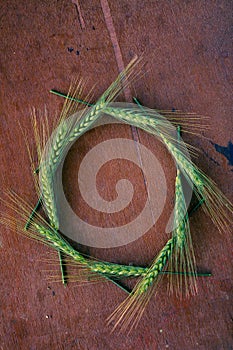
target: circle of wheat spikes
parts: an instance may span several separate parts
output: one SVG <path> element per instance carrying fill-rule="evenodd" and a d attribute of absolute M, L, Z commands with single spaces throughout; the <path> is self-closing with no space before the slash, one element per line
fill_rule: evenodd
<path fill-rule="evenodd" d="M 138 60 L 134 59 L 102 95 L 94 105 L 79 100 L 81 85 L 68 93 L 55 134 L 46 149 L 46 158 L 42 157 L 47 140 L 46 134 L 48 126 L 44 119 L 41 125 L 34 115 L 33 125 L 37 147 L 38 163 L 34 170 L 40 177 L 40 183 L 37 187 L 38 193 L 38 205 L 33 209 L 27 202 L 14 192 L 8 192 L 8 199 L 4 203 L 20 215 L 20 219 L 6 214 L 2 215 L 1 222 L 14 230 L 16 229 L 22 233 L 43 243 L 57 251 L 60 259 L 63 283 L 67 283 L 64 275 L 62 259 L 66 256 L 80 271 L 79 280 L 88 282 L 106 280 L 114 283 L 119 286 L 118 280 L 122 278 L 139 277 L 138 281 L 127 297 L 109 317 L 108 322 L 125 329 L 131 329 L 136 326 L 153 292 L 157 290 L 158 285 L 164 274 L 168 274 L 169 290 L 179 296 L 194 295 L 197 291 L 197 277 L 211 274 L 197 274 L 189 223 L 189 217 L 182 184 L 182 175 L 192 186 L 199 203 L 221 232 L 229 229 L 232 218 L 233 207 L 227 198 L 223 195 L 214 182 L 201 171 L 190 159 L 185 151 L 193 152 L 194 148 L 180 140 L 179 133 L 180 128 L 187 132 L 198 132 L 201 127 L 195 114 L 183 115 L 179 112 L 175 113 L 163 112 L 144 107 L 136 99 L 136 104 L 123 104 L 119 107 L 112 103 L 122 90 L 130 84 L 138 75 Z M 54 176 L 64 153 L 71 144 L 88 130 L 103 114 L 107 115 L 146 131 L 159 139 L 166 147 L 175 160 L 176 166 L 174 218 L 174 228 L 170 237 L 148 267 L 143 267 L 123 265 L 102 261 L 86 256 L 72 247 L 59 230 L 60 225 L 56 205 L 56 194 L 54 190 Z M 76 112 L 78 103 L 85 103 L 86 107 L 79 113 L 79 117 L 66 122 L 67 118 Z M 36 210 L 41 202 L 44 206 L 47 218 L 42 217 Z M 177 126 L 177 135 L 171 132 L 171 124 Z"/>

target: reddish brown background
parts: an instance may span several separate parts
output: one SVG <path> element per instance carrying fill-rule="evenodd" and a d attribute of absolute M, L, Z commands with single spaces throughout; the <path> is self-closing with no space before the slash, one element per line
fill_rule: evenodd
<path fill-rule="evenodd" d="M 32 204 L 36 200 L 28 158 L 18 121 L 25 130 L 30 130 L 30 108 L 34 105 L 38 111 L 47 106 L 51 122 L 56 111 L 61 111 L 63 100 L 48 93 L 51 88 L 66 92 L 73 76 L 88 78 L 85 93 L 95 84 L 93 102 L 115 78 L 121 68 L 128 63 L 134 54 L 143 55 L 147 73 L 125 94 L 128 100 L 133 93 L 145 105 L 162 109 L 175 108 L 210 116 L 210 129 L 202 132 L 204 139 L 185 137 L 203 151 L 195 162 L 214 179 L 225 194 L 232 199 L 232 143 L 232 125 L 230 81 L 232 77 L 231 52 L 232 1 L 106 1 L 41 1 L 1 0 L 1 7 L 1 160 L 1 194 L 8 188 L 14 189 Z M 47 248 L 22 238 L 1 226 L 0 236 L 2 248 L 0 254 L 1 287 L 0 292 L 0 350 L 25 349 L 35 350 L 46 349 L 78 349 L 83 350 L 122 349 L 231 349 L 231 281 L 230 236 L 228 231 L 220 235 L 200 209 L 190 220 L 199 271 L 211 270 L 212 278 L 198 279 L 199 293 L 197 297 L 182 301 L 167 297 L 165 278 L 157 296 L 153 297 L 137 329 L 128 336 L 116 333 L 110 334 L 111 327 L 106 326 L 105 319 L 124 298 L 124 293 L 109 283 L 80 287 L 70 283 L 66 289 L 59 283 L 51 283 L 47 281 L 46 265 L 42 260 L 49 252 Z M 110 135 L 138 139 L 160 157 L 167 177 L 171 196 L 159 221 L 143 238 L 125 247 L 107 250 L 85 249 L 90 253 L 101 258 L 123 263 L 148 264 L 164 242 L 163 230 L 172 208 L 172 188 L 175 173 L 171 158 L 162 145 L 140 131 L 126 127 L 94 130 L 82 137 L 67 159 L 64 175 L 67 194 L 72 192 L 78 161 L 78 149 L 84 151 Z M 131 165 L 123 163 L 121 173 L 109 171 L 114 168 L 103 169 L 102 175 L 113 175 L 105 182 L 106 188 L 102 194 L 114 199 L 114 185 L 128 165 L 135 175 L 134 181 L 138 187 L 140 200 L 144 198 L 141 174 Z M 103 218 L 96 218 L 89 209 L 78 205 L 80 200 L 73 192 L 69 199 L 81 213 L 103 225 Z M 133 215 L 140 209 L 141 201 L 135 196 Z M 99 178 L 99 186 L 104 185 Z"/>

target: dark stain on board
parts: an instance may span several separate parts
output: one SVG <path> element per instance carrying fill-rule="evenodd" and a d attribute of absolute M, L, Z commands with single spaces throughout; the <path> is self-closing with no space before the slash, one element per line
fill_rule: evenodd
<path fill-rule="evenodd" d="M 225 157 L 226 157 L 228 161 L 228 165 L 229 165 L 233 166 L 233 143 L 230 141 L 229 141 L 227 146 L 221 146 L 212 142 L 211 142 L 214 146 L 216 151 L 219 153 L 220 153 Z"/>
<path fill-rule="evenodd" d="M 211 157 L 207 151 L 205 149 L 201 148 L 202 151 L 207 158 L 208 158 L 214 163 L 219 166 L 220 166 L 220 163 L 216 161 L 213 157 Z"/>
<path fill-rule="evenodd" d="M 230 166 L 233 166 L 233 144 L 230 140 L 227 145 L 228 146 L 222 146 L 210 141 L 210 142 L 214 147 L 216 152 L 217 152 L 223 155 L 228 161 L 228 163 L 226 163 Z M 209 155 L 208 151 L 207 151 L 201 147 L 201 149 L 205 156 L 211 160 L 215 165 L 220 166 L 222 165 L 215 159 Z M 233 169 L 230 170 L 233 172 Z"/>

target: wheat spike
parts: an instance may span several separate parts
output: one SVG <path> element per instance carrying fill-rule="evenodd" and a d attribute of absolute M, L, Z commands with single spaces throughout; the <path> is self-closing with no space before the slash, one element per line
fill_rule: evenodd
<path fill-rule="evenodd" d="M 186 297 L 192 294 L 196 294 L 197 290 L 196 277 L 197 277 L 195 265 L 195 261 L 189 224 L 189 220 L 187 212 L 187 208 L 182 188 L 181 175 L 178 167 L 177 174 L 175 184 L 175 196 L 174 219 L 174 227 L 172 235 L 173 235 L 174 242 L 172 250 L 171 258 L 169 262 L 168 269 L 175 272 L 181 271 L 184 274 L 171 274 L 169 277 L 170 282 L 169 285 L 169 289 L 171 293 L 175 293 L 177 297 L 182 297 L 184 293 Z"/>
<path fill-rule="evenodd" d="M 42 193 L 44 202 L 51 225 L 57 230 L 59 227 L 59 223 L 55 201 L 55 197 L 53 189 L 53 178 L 62 155 L 67 146 L 77 138 L 87 131 L 97 119 L 103 110 L 120 92 L 124 87 L 128 86 L 129 82 L 135 79 L 137 75 L 134 71 L 134 67 L 138 62 L 137 58 L 134 58 L 125 69 L 109 87 L 95 104 L 90 108 L 85 108 L 82 112 L 82 116 L 77 120 L 68 122 L 61 122 L 55 133 L 51 143 L 47 149 L 47 154 L 46 161 L 42 161 L 40 168 Z M 71 100 L 69 104 L 72 104 Z"/>
<path fill-rule="evenodd" d="M 129 329 L 129 332 L 134 327 L 136 327 L 151 296 L 159 281 L 161 277 L 161 273 L 167 264 L 169 260 L 173 248 L 174 242 L 174 238 L 171 238 L 165 245 L 155 259 L 146 273 L 136 285 L 131 293 L 117 308 L 110 316 L 108 319 L 108 323 L 115 322 L 114 329 L 118 326 L 123 330 Z"/>
<path fill-rule="evenodd" d="M 205 201 L 203 207 L 219 230 L 219 231 L 223 232 L 231 227 L 232 221 L 233 206 L 223 193 L 217 188 L 216 184 L 195 165 L 189 158 L 185 152 L 184 144 L 186 148 L 189 145 L 177 141 L 176 135 L 174 135 L 174 131 L 163 118 L 157 118 L 151 124 L 151 117 L 148 117 L 146 108 L 140 106 L 140 108 L 134 108 L 134 110 L 121 108 L 114 108 L 112 107 L 105 109 L 105 114 L 106 113 L 118 119 L 140 128 L 157 137 L 163 142 L 175 160 L 175 161 L 189 182 L 194 185 L 194 190 L 199 200 Z"/>

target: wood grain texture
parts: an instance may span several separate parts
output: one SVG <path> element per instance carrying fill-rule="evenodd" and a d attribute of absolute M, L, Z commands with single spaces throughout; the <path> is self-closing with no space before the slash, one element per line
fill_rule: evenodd
<path fill-rule="evenodd" d="M 73 77 L 87 77 L 86 92 L 95 84 L 93 102 L 115 78 L 122 62 L 126 65 L 134 55 L 143 56 L 146 63 L 146 72 L 131 88 L 131 95 L 136 95 L 144 105 L 154 108 L 168 109 L 175 108 L 210 116 L 210 129 L 202 132 L 203 138 L 184 136 L 185 140 L 190 141 L 202 151 L 196 162 L 206 173 L 214 179 L 225 194 L 232 200 L 233 170 L 231 160 L 230 147 L 232 140 L 231 88 L 232 68 L 231 62 L 232 50 L 231 42 L 232 2 L 223 0 L 203 1 L 125 1 L 43 1 L 1 0 L 1 87 L 0 124 L 1 142 L 0 163 L 1 197 L 7 188 L 15 190 L 31 203 L 36 201 L 29 161 L 18 121 L 25 130 L 30 130 L 30 110 L 32 106 L 42 111 L 47 107 L 51 122 L 55 114 L 62 109 L 63 100 L 48 93 L 51 88 L 66 92 Z M 1 225 L 0 236 L 1 243 L 0 262 L 1 283 L 0 294 L 0 350 L 24 349 L 37 350 L 46 348 L 51 349 L 108 350 L 139 349 L 151 350 L 160 349 L 231 349 L 233 344 L 231 336 L 232 273 L 231 264 L 231 237 L 229 231 L 220 235 L 209 219 L 200 210 L 190 219 L 198 270 L 211 270 L 213 277 L 206 279 L 202 278 L 198 280 L 199 293 L 197 297 L 181 301 L 167 297 L 165 278 L 156 297 L 152 298 L 138 327 L 128 336 L 116 333 L 110 334 L 111 328 L 106 326 L 105 320 L 126 295 L 116 287 L 108 283 L 79 287 L 71 283 L 65 288 L 59 283 L 51 283 L 46 280 L 48 266 L 42 259 L 48 256 L 48 249 L 13 233 Z M 87 150 L 108 137 L 122 137 L 140 141 L 156 154 L 163 165 L 167 180 L 169 197 L 164 210 L 158 222 L 146 235 L 132 244 L 114 249 L 82 248 L 89 253 L 99 258 L 123 263 L 148 264 L 164 242 L 166 236 L 163 232 L 172 209 L 175 170 L 171 157 L 162 145 L 143 132 L 126 126 L 109 126 L 87 132 L 74 146 L 67 158 L 64 173 L 64 182 L 69 200 L 75 210 L 101 226 L 107 221 L 105 216 L 98 216 L 81 201 L 78 190 L 74 190 L 78 165 Z M 138 191 L 130 212 L 110 219 L 119 224 L 138 213 L 146 197 L 142 174 L 133 164 L 123 163 L 120 169 L 120 163 L 107 164 L 96 183 L 103 197 L 111 200 L 115 196 L 114 187 L 119 178 L 128 172 Z M 109 8 L 114 28 L 106 24 L 106 2 Z M 113 47 L 112 37 L 116 38 L 119 48 Z M 220 154 L 221 147 L 227 151 Z M 28 141 L 33 146 L 33 138 Z"/>

